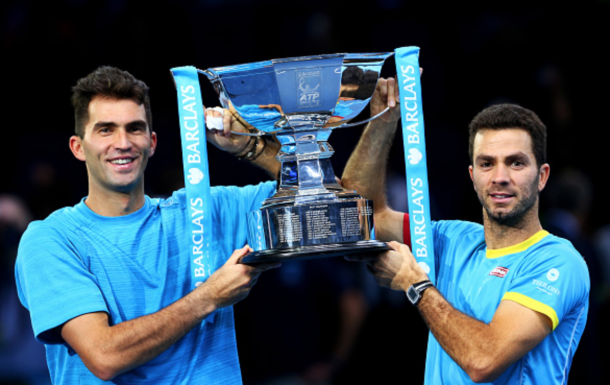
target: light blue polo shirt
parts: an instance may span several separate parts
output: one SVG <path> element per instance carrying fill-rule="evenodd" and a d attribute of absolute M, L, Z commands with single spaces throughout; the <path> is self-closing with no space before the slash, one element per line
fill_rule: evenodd
<path fill-rule="evenodd" d="M 104 384 L 88 370 L 73 349 L 51 330 L 80 315 L 92 312 L 107 312 L 112 325 L 156 312 L 183 297 L 190 291 L 190 267 L 186 195 L 182 188 L 167 199 L 146 199 L 143 208 L 129 215 L 118 217 L 103 217 L 90 210 L 84 202 L 56 211 L 43 221 L 32 222 L 22 238 L 15 268 L 18 293 L 22 303 L 30 312 L 34 332 L 37 339 L 45 344 L 51 377 L 54 384 Z M 242 384 L 236 347 L 232 307 L 219 309 L 212 323 L 203 322 L 156 358 L 113 379 L 113 384 Z M 266 182 L 256 186 L 212 188 L 214 233 L 211 253 L 220 253 L 223 261 L 246 243 L 246 213 L 259 208 L 262 202 L 274 192 L 275 182 Z"/>
<path fill-rule="evenodd" d="M 537 346 L 508 368 L 493 384 L 566 384 L 573 357 L 585 327 L 587 316 L 590 285 L 588 270 L 584 260 L 569 241 L 541 231 L 522 243 L 502 249 L 488 250 L 485 243 L 483 227 L 478 224 L 460 221 L 441 221 L 433 223 L 437 280 L 437 288 L 454 308 L 471 317 L 486 323 L 490 323 L 501 301 L 510 300 L 548 316 L 553 325 L 553 331 Z M 469 377 L 442 348 L 430 332 L 426 363 L 425 384 L 473 384 Z"/>

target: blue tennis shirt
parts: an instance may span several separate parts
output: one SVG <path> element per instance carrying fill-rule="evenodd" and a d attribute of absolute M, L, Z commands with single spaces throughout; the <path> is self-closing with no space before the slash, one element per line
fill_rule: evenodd
<path fill-rule="evenodd" d="M 156 312 L 188 294 L 190 290 L 190 261 L 186 194 L 183 188 L 167 199 L 146 199 L 143 208 L 129 215 L 118 217 L 103 217 L 90 210 L 84 202 L 56 211 L 43 221 L 32 222 L 22 237 L 15 269 L 18 294 L 22 303 L 30 312 L 34 332 L 37 339 L 45 344 L 51 377 L 54 384 L 99 384 L 104 383 L 89 371 L 78 356 L 52 329 L 80 315 L 93 312 L 107 312 L 112 325 Z M 233 309 L 229 307 L 218 310 L 212 323 L 203 322 L 156 358 L 113 379 L 113 384 L 242 384 L 234 332 Z M 212 188 L 213 242 L 210 253 L 221 253 L 223 261 L 246 243 L 246 213 L 259 208 L 263 200 L 273 193 L 276 182 L 266 182 L 256 186 Z"/>
<path fill-rule="evenodd" d="M 478 224 L 460 221 L 433 222 L 437 288 L 453 307 L 467 315 L 489 324 L 502 300 L 510 300 L 548 316 L 552 322 L 553 330 L 543 341 L 507 369 L 493 384 L 566 384 L 573 357 L 586 323 L 590 285 L 588 270 L 584 260 L 569 241 L 541 231 L 522 243 L 502 249 L 487 250 L 483 227 Z M 473 384 L 469 377 L 443 349 L 430 332 L 426 363 L 425 384 Z"/>

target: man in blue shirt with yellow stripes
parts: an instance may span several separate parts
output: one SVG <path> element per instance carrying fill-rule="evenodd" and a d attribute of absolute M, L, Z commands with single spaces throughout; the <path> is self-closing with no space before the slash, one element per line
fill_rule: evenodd
<path fill-rule="evenodd" d="M 430 330 L 425 377 L 425 384 L 460 384 L 481 383 L 504 384 L 566 384 L 573 357 L 585 327 L 590 287 L 588 270 L 583 258 L 567 240 L 556 237 L 543 230 L 538 217 L 539 195 L 549 179 L 550 168 L 546 161 L 546 127 L 532 111 L 513 104 L 494 105 L 480 112 L 470 124 L 469 152 L 472 163 L 469 169 L 474 188 L 483 207 L 483 225 L 460 221 L 433 222 L 436 275 L 436 286 L 431 284 L 427 275 L 416 262 L 410 250 L 409 216 L 387 208 L 384 190 L 386 161 L 399 116 L 396 106 L 397 95 L 394 79 L 381 79 L 378 85 L 378 92 L 372 101 L 372 114 L 388 105 L 393 108 L 379 120 L 369 123 L 343 174 L 343 185 L 374 201 L 377 238 L 390 241 L 393 250 L 378 256 L 351 257 L 351 260 L 365 261 L 380 285 L 407 292 Z"/>

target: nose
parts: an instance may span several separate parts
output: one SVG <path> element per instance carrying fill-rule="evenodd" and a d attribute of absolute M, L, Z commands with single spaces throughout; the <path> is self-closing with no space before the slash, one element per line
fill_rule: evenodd
<path fill-rule="evenodd" d="M 492 176 L 492 183 L 495 184 L 502 185 L 506 185 L 510 182 L 509 168 L 505 165 L 501 163 L 494 167 L 494 168 Z"/>
<path fill-rule="evenodd" d="M 129 150 L 131 147 L 131 143 L 129 139 L 129 136 L 125 128 L 121 128 L 117 130 L 116 131 L 114 143 L 115 148 L 121 150 Z"/>

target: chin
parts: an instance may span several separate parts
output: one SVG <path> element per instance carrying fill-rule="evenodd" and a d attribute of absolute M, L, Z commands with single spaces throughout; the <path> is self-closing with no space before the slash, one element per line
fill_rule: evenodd
<path fill-rule="evenodd" d="M 128 193 L 132 191 L 138 186 L 139 182 L 139 180 L 132 180 L 128 181 L 115 181 L 110 183 L 111 188 L 116 191 L 119 192 L 124 193 Z"/>
<path fill-rule="evenodd" d="M 517 212 L 516 210 L 512 210 L 504 211 L 506 210 L 498 211 L 491 211 L 486 209 L 487 213 L 487 217 L 492 221 L 499 224 L 512 227 L 517 225 L 521 223 L 524 217 L 524 212 Z"/>

